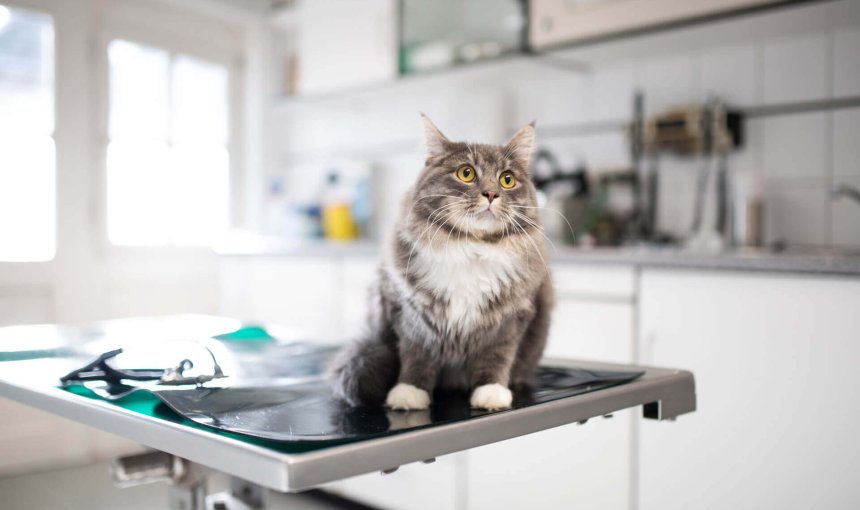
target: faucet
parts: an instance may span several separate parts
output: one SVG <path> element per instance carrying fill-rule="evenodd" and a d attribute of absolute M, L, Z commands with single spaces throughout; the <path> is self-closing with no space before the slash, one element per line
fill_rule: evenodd
<path fill-rule="evenodd" d="M 830 195 L 833 200 L 843 197 L 851 199 L 860 204 L 860 189 L 846 184 L 838 184 L 831 187 Z"/>

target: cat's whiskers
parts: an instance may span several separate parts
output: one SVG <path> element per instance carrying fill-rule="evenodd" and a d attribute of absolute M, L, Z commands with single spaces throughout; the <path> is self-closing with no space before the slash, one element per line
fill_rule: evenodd
<path fill-rule="evenodd" d="M 534 206 L 512 205 L 512 207 L 523 209 L 536 209 L 550 211 L 555 213 L 559 215 L 565 222 L 569 228 L 572 237 L 575 238 L 575 234 L 574 230 L 564 214 L 557 210 L 548 207 Z"/>
<path fill-rule="evenodd" d="M 545 233 L 545 229 L 531 218 L 515 210 L 509 211 L 516 217 L 524 221 L 529 225 L 537 230 L 547 241 L 552 247 L 554 251 L 558 252 L 557 248 L 551 238 Z"/>
<path fill-rule="evenodd" d="M 453 209 L 453 207 L 462 204 L 458 203 L 451 203 L 441 207 L 437 209 L 427 217 L 426 223 L 431 227 L 435 225 L 445 213 L 449 210 Z"/>
<path fill-rule="evenodd" d="M 443 205 L 436 209 L 428 215 L 427 226 L 418 237 L 412 240 L 412 247 L 409 254 L 406 267 L 406 274 L 409 274 L 409 268 L 411 261 L 411 259 L 420 240 L 435 224 L 435 219 L 432 223 L 429 218 L 431 218 L 440 211 L 454 206 L 460 204 L 464 199 L 460 198 L 455 202 Z M 448 195 L 439 195 L 442 196 L 450 196 Z M 455 199 L 458 197 L 450 197 Z"/>
<path fill-rule="evenodd" d="M 541 261 L 545 268 L 546 274 L 549 275 L 550 273 L 548 266 L 540 251 L 532 238 L 528 234 L 524 228 L 520 225 L 512 215 L 507 216 L 512 222 L 512 224 L 520 230 L 526 238 L 531 244 Z"/>
<path fill-rule="evenodd" d="M 405 217 L 410 217 L 416 205 L 421 201 L 427 198 L 451 198 L 457 200 L 463 199 L 466 193 L 460 193 L 460 195 L 458 196 L 443 194 L 431 194 L 423 195 L 417 199 L 414 200 L 406 214 Z"/>
<path fill-rule="evenodd" d="M 459 242 L 459 233 L 462 231 L 459 225 L 462 220 L 463 222 L 464 216 L 461 215 L 460 217 L 456 219 L 454 226 L 458 231 L 458 244 Z M 449 230 L 446 241 L 446 245 L 445 252 L 447 257 L 449 251 L 449 246 L 452 230 Z"/>
<path fill-rule="evenodd" d="M 464 199 L 461 199 L 446 205 L 441 208 L 437 209 L 438 213 L 435 212 L 428 217 L 428 222 L 436 214 L 436 218 L 431 222 L 431 226 L 436 224 L 440 224 L 444 217 L 446 217 L 448 213 L 453 211 L 454 206 L 460 206 L 467 205 L 468 201 Z M 441 209 L 446 209 L 442 212 Z"/>
<path fill-rule="evenodd" d="M 429 242 L 430 246 L 432 246 L 436 236 L 440 230 L 440 229 L 444 227 L 446 222 L 452 217 L 450 216 L 458 211 L 452 210 L 448 210 L 446 214 L 443 219 L 439 224 L 437 228 Z M 450 227 L 448 230 L 450 236 Z"/>
<path fill-rule="evenodd" d="M 432 226 L 436 224 L 444 213 L 446 209 L 450 209 L 455 206 L 464 204 L 467 201 L 464 199 L 457 199 L 456 201 L 444 205 L 436 209 L 428 215 L 426 222 L 427 222 L 428 228 L 432 228 Z M 422 232 L 422 236 L 419 236 L 419 240 L 423 236 Z"/>

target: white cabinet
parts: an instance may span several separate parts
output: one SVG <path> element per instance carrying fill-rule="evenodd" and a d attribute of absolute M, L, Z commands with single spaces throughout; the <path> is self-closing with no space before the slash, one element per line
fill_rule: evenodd
<path fill-rule="evenodd" d="M 631 449 L 634 411 L 623 411 L 608 419 L 594 419 L 583 425 L 569 425 L 474 449 L 468 452 L 468 510 L 496 510 L 502 508 L 552 509 L 567 508 L 627 510 L 631 508 L 632 488 Z M 625 363 L 632 361 L 634 332 L 634 305 L 635 273 L 633 268 L 624 266 L 603 266 L 565 265 L 553 269 L 557 298 L 546 356 L 551 357 L 592 359 Z"/>
<path fill-rule="evenodd" d="M 529 0 L 529 44 L 536 49 L 545 49 L 560 45 L 636 30 L 641 28 L 680 22 L 687 19 L 704 17 L 778 2 L 778 0 L 633 0 Z"/>
<path fill-rule="evenodd" d="M 343 259 L 340 265 L 342 273 L 339 283 L 340 300 L 343 311 L 343 329 L 346 334 L 351 337 L 362 334 L 367 328 L 367 315 L 369 307 L 370 288 L 377 278 L 379 262 L 375 256 L 367 257 L 352 257 Z"/>
<path fill-rule="evenodd" d="M 558 299 L 553 316 L 548 344 L 544 355 L 548 357 L 571 358 L 623 363 L 631 363 L 634 332 L 634 305 L 614 302 L 579 300 L 566 298 Z"/>
<path fill-rule="evenodd" d="M 629 266 L 597 266 L 573 264 L 553 268 L 554 282 L 557 299 L 553 313 L 548 343 L 545 353 L 545 357 L 574 358 L 623 363 L 633 362 L 636 270 Z"/>
<path fill-rule="evenodd" d="M 378 265 L 375 256 L 346 257 L 335 254 L 317 256 L 290 255 L 282 256 L 228 256 L 223 258 L 221 266 L 221 291 L 220 314 L 250 321 L 258 321 L 293 327 L 327 339 L 341 339 L 354 337 L 363 331 L 368 307 L 368 289 L 375 278 Z"/>
<path fill-rule="evenodd" d="M 296 8 L 295 22 L 289 29 L 297 31 L 297 60 L 293 79 L 300 93 L 320 93 L 336 91 L 367 84 L 384 82 L 394 79 L 397 74 L 397 4 L 392 0 L 315 0 L 300 2 Z"/>
<path fill-rule="evenodd" d="M 855 429 L 860 421 L 860 404 L 856 394 L 860 384 L 860 279 L 819 278 L 749 274 L 654 271 L 645 271 L 641 281 L 640 346 L 643 363 L 689 369 L 696 375 L 698 411 L 673 423 L 640 422 L 639 503 L 640 510 L 703 509 L 757 509 L 860 508 L 860 437 Z"/>
<path fill-rule="evenodd" d="M 378 508 L 394 510 L 463 510 L 463 493 L 466 481 L 463 475 L 464 454 L 456 454 L 439 458 L 431 464 L 415 463 L 403 466 L 392 474 L 371 473 L 328 484 L 322 488 Z"/>
<path fill-rule="evenodd" d="M 525 509 L 561 509 L 566 508 L 624 510 L 631 508 L 631 478 L 630 459 L 632 414 L 626 410 L 610 419 L 601 418 L 593 419 L 583 425 L 568 425 L 478 448 L 468 451 L 468 510 Z"/>
<path fill-rule="evenodd" d="M 224 257 L 221 268 L 221 314 L 251 321 L 267 322 L 294 327 L 326 335 L 333 334 L 341 323 L 340 311 L 336 305 L 337 266 L 333 257 L 314 257 L 292 256 L 280 257 L 248 256 Z"/>

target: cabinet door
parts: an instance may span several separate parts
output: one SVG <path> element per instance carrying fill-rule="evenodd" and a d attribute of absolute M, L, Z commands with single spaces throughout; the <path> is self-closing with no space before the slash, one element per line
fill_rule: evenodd
<path fill-rule="evenodd" d="M 357 86 L 388 81 L 396 78 L 397 66 L 396 2 L 389 0 L 375 0 L 360 2 L 349 0 L 316 0 L 312 2 L 302 2 L 298 8 L 298 74 L 296 78 L 300 93 L 318 93 L 331 92 Z"/>
<path fill-rule="evenodd" d="M 342 335 L 347 338 L 354 338 L 362 334 L 367 329 L 367 317 L 369 306 L 370 287 L 376 281 L 379 262 L 375 256 L 361 258 L 355 257 L 345 258 L 341 263 L 342 276 L 339 280 L 337 290 L 343 312 L 343 318 Z"/>
<path fill-rule="evenodd" d="M 226 260 L 222 268 L 222 296 L 221 313 L 245 320 L 267 322 L 300 328 L 319 335 L 335 334 L 340 323 L 341 312 L 335 297 L 336 265 L 332 257 L 312 258 L 287 256 L 283 257 L 236 257 Z"/>
<path fill-rule="evenodd" d="M 631 502 L 631 430 L 634 413 L 625 411 L 616 414 L 611 420 L 595 419 L 582 426 L 573 424 L 474 449 L 468 452 L 468 509 L 473 510 L 507 508 L 551 509 L 568 508 L 629 510 Z M 545 355 L 551 357 L 592 359 L 625 363 L 632 360 L 633 335 L 633 305 L 628 301 L 630 296 L 620 300 L 617 286 L 589 285 L 588 293 L 576 292 L 577 299 L 563 297 L 572 294 L 565 289 L 583 288 L 587 281 L 576 277 L 569 281 L 563 278 L 578 276 L 566 271 L 556 271 L 559 296 L 553 315 L 549 341 Z"/>
<path fill-rule="evenodd" d="M 439 458 L 433 464 L 415 463 L 400 467 L 396 472 L 386 475 L 379 473 L 371 473 L 324 485 L 324 489 L 378 508 L 396 510 L 463 510 L 461 494 L 465 480 L 462 473 L 463 454 L 456 454 Z"/>
<path fill-rule="evenodd" d="M 789 277 L 723 273 L 701 274 L 647 270 L 641 281 L 640 346 L 643 363 L 693 370 L 696 378 L 698 410 L 674 423 L 640 422 L 641 448 L 639 457 L 640 505 L 641 510 L 698 509 L 753 509 L 860 508 L 860 438 L 856 431 L 860 410 L 856 393 L 860 383 L 860 280 Z"/>
<path fill-rule="evenodd" d="M 535 510 L 577 509 L 626 510 L 630 508 L 631 497 L 630 438 L 632 414 L 629 410 L 615 414 L 613 418 L 595 418 L 583 425 L 572 424 L 473 449 L 468 452 L 468 510 L 524 509 Z"/>
<path fill-rule="evenodd" d="M 558 301 L 553 312 L 548 342 L 544 356 L 624 363 L 632 362 L 632 352 L 634 336 L 634 309 L 632 304 L 600 301 L 591 301 L 561 298 Z"/>

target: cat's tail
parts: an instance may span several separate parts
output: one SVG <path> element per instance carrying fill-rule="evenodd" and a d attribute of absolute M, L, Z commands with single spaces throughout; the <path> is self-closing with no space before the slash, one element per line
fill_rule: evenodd
<path fill-rule="evenodd" d="M 379 406 L 383 404 L 388 392 L 395 385 L 399 372 L 399 357 L 396 351 L 396 346 L 369 335 L 364 338 L 353 342 L 341 349 L 333 359 L 329 367 L 329 375 L 333 385 L 334 394 L 354 406 Z"/>

